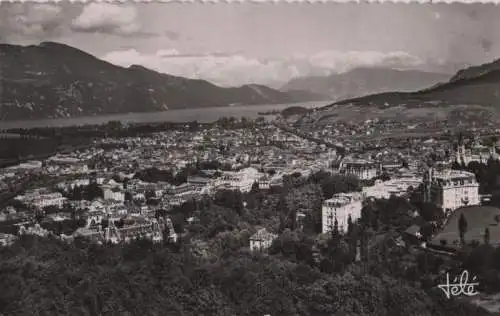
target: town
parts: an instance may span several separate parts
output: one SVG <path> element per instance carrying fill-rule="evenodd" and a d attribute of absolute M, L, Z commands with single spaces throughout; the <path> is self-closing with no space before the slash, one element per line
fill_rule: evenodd
<path fill-rule="evenodd" d="M 127 244 L 134 240 L 148 240 L 154 244 L 168 244 L 174 247 L 189 244 L 191 251 L 202 258 L 216 258 L 228 251 L 244 251 L 290 257 L 287 242 L 302 244 L 309 239 L 309 251 L 294 254 L 294 260 L 304 261 L 324 272 L 340 271 L 352 262 L 371 262 L 382 244 L 389 254 L 391 272 L 433 284 L 444 270 L 464 263 L 458 259 L 467 248 L 467 258 L 479 255 L 474 252 L 480 244 L 498 245 L 500 241 L 497 226 L 500 216 L 497 175 L 500 170 L 498 142 L 491 128 L 485 131 L 474 128 L 446 135 L 431 134 L 412 138 L 348 142 L 334 140 L 339 133 L 354 134 L 348 127 L 341 127 L 328 134 L 328 129 L 308 135 L 279 117 L 275 120 L 222 118 L 212 124 L 191 123 L 142 127 L 112 122 L 104 126 L 91 128 L 93 137 L 84 133 L 89 127 L 71 128 L 73 137 L 86 138 L 83 146 L 52 153 L 44 159 L 24 161 L 1 169 L 2 207 L 0 215 L 1 244 L 8 247 L 28 235 L 40 238 L 55 238 L 67 243 L 86 241 L 100 245 Z M 9 131 L 24 134 L 20 141 L 55 134 L 42 129 Z M 421 256 L 441 263 L 421 268 Z M 456 224 L 464 218 L 469 225 L 460 231 Z M 490 282 L 483 291 L 497 290 L 498 285 Z M 401 258 L 401 251 L 414 257 L 414 261 Z"/>
<path fill-rule="evenodd" d="M 0 8 L 0 316 L 58 315 L 189 316 L 475 316 L 500 315 L 500 48 L 499 37 L 493 32 L 499 7 L 481 3 L 465 4 L 326 3 L 301 5 L 287 2 L 201 3 L 146 2 L 24 3 L 1 3 Z"/>
<path fill-rule="evenodd" d="M 369 141 L 356 143 L 354 148 L 346 148 L 340 143 L 327 142 L 336 136 L 322 133 L 324 142 L 318 143 L 300 136 L 279 124 L 259 119 L 254 121 L 245 119 L 221 120 L 209 127 L 192 128 L 186 125 L 178 129 L 130 137 L 106 137 L 95 139 L 89 148 L 61 154 L 57 153 L 41 161 L 29 161 L 2 169 L 1 176 L 4 194 L 11 199 L 4 200 L 0 216 L 3 232 L 1 242 L 8 245 L 20 234 L 53 234 L 68 241 L 76 237 L 89 238 L 100 243 L 111 242 L 116 243 L 145 236 L 156 241 L 163 241 L 163 231 L 168 230 L 166 241 L 176 242 L 179 236 L 189 235 L 189 227 L 195 227 L 200 220 L 200 204 L 205 201 L 223 203 L 236 195 L 238 208 L 256 208 L 254 195 L 258 193 L 263 205 L 274 202 L 265 193 L 271 196 L 277 192 L 287 195 L 288 203 L 300 203 L 294 195 L 318 175 L 333 177 L 332 187 L 326 187 L 313 197 L 312 205 L 322 205 L 320 209 L 306 208 L 294 209 L 293 229 L 303 229 L 306 221 L 310 227 L 316 212 L 321 212 L 321 224 L 307 228 L 314 232 L 325 234 L 337 228 L 342 234 L 347 232 L 348 222 L 357 222 L 367 201 L 400 197 L 408 200 L 420 194 L 420 203 L 432 204 L 448 216 L 458 209 L 467 216 L 477 216 L 479 206 L 492 203 L 491 188 L 486 191 L 479 184 L 474 173 L 465 170 L 473 164 L 488 164 L 499 159 L 496 149 L 496 137 L 479 139 L 480 131 L 466 139 L 461 133 L 454 138 L 424 137 L 403 140 L 403 145 L 373 144 Z M 287 224 L 271 223 L 265 227 L 251 227 L 252 234 L 245 243 L 251 250 L 268 248 Z M 436 242 L 441 234 L 425 237 L 431 246 L 443 249 L 443 243 L 457 246 L 458 237 L 449 232 Z M 467 238 L 478 240 L 484 227 L 471 227 Z M 14 184 L 24 182 L 29 184 L 13 196 Z M 421 236 L 421 227 L 412 227 L 414 236 Z M 341 187 L 335 181 L 348 184 Z M 353 134 L 346 128 L 343 133 Z M 414 208 L 415 217 L 420 211 Z"/>

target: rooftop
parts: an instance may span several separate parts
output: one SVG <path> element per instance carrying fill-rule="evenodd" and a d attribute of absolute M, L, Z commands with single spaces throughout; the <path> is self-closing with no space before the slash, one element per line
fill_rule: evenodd
<path fill-rule="evenodd" d="M 331 198 L 324 201 L 324 203 L 328 204 L 331 203 L 346 204 L 350 203 L 354 201 L 361 200 L 362 196 L 362 194 L 357 192 L 353 192 L 351 193 L 342 193 L 336 194 Z"/>
<path fill-rule="evenodd" d="M 446 171 L 437 172 L 434 174 L 434 178 L 445 180 L 460 179 L 468 178 L 473 177 L 475 180 L 475 176 L 473 173 L 465 171 L 457 170 L 444 170 Z"/>
<path fill-rule="evenodd" d="M 377 164 L 373 161 L 370 161 L 365 159 L 353 158 L 348 158 L 343 161 L 343 164 L 358 165 L 372 165 Z"/>
<path fill-rule="evenodd" d="M 260 229 L 255 233 L 255 234 L 250 237 L 251 240 L 260 240 L 273 239 L 277 237 L 277 235 L 269 232 L 264 228 Z"/>

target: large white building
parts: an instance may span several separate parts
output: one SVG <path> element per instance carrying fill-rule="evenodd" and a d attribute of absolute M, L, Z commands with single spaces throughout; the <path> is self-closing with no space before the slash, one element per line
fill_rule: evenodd
<path fill-rule="evenodd" d="M 22 196 L 17 196 L 15 199 L 20 201 L 28 205 L 31 205 L 39 209 L 43 209 L 44 207 L 53 206 L 61 208 L 66 200 L 67 200 L 61 193 L 57 192 L 41 192 L 37 190 L 33 191 L 27 192 Z"/>
<path fill-rule="evenodd" d="M 381 198 L 387 199 L 391 197 L 392 195 L 397 196 L 401 196 L 408 192 L 408 190 L 410 187 L 414 189 L 418 188 L 422 182 L 422 179 L 417 177 L 411 176 L 403 176 L 403 177 L 386 181 L 378 180 L 376 181 L 375 185 L 368 187 L 363 187 L 363 190 L 362 190 L 364 198 L 370 198 L 383 199 Z"/>
<path fill-rule="evenodd" d="M 45 194 L 41 195 L 36 199 L 32 202 L 37 208 L 42 209 L 45 207 L 50 206 L 54 206 L 60 208 L 62 207 L 64 203 L 67 199 L 66 198 L 62 196 L 62 194 L 58 192 L 54 192 L 54 193 Z"/>
<path fill-rule="evenodd" d="M 336 219 L 338 223 L 338 229 L 340 233 L 347 232 L 349 214 L 353 222 L 361 217 L 363 194 L 359 192 L 354 192 L 352 193 L 340 193 L 335 195 L 329 199 L 324 201 L 322 208 L 322 233 L 330 232 L 333 229 L 335 220 Z"/>
<path fill-rule="evenodd" d="M 456 170 L 447 170 L 440 172 L 436 172 L 431 168 L 424 179 L 425 198 L 427 202 L 433 203 L 442 208 L 446 212 L 450 212 L 460 207 L 469 205 L 480 205 L 479 192 L 479 185 L 474 174 L 469 172 Z"/>
<path fill-rule="evenodd" d="M 249 167 L 236 172 L 224 172 L 222 176 L 218 180 L 218 188 L 222 189 L 237 190 L 244 192 L 249 192 L 251 189 L 254 183 L 258 181 L 263 175 L 255 168 Z"/>
<path fill-rule="evenodd" d="M 359 180 L 369 180 L 376 177 L 380 169 L 376 162 L 366 160 L 362 159 L 354 159 L 350 158 L 348 159 L 344 159 L 340 164 L 339 168 L 339 172 L 343 174 L 356 176 Z"/>

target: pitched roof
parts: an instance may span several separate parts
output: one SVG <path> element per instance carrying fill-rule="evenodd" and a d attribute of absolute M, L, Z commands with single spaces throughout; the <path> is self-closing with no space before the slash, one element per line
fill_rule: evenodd
<path fill-rule="evenodd" d="M 273 239 L 277 237 L 277 235 L 269 232 L 264 228 L 260 229 L 255 233 L 255 234 L 250 237 L 251 240 L 260 240 Z"/>

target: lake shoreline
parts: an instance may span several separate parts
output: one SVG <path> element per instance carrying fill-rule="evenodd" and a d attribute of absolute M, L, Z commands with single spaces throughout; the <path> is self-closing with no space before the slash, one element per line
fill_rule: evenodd
<path fill-rule="evenodd" d="M 19 128 L 65 127 L 91 125 L 101 125 L 106 124 L 111 121 L 118 121 L 133 124 L 166 122 L 179 123 L 197 121 L 201 123 L 210 123 L 215 121 L 222 117 L 229 117 L 233 116 L 239 118 L 246 117 L 255 119 L 260 116 L 258 112 L 282 110 L 292 106 L 301 106 L 309 108 L 324 106 L 330 103 L 329 101 L 323 101 L 321 102 L 308 102 L 284 104 L 258 105 L 235 106 L 229 107 L 216 107 L 185 109 L 180 109 L 152 112 L 145 112 L 118 114 L 109 114 L 94 116 L 87 116 L 66 118 L 48 119 L 37 119 L 17 121 L 0 121 L 0 130 L 6 130 Z"/>

